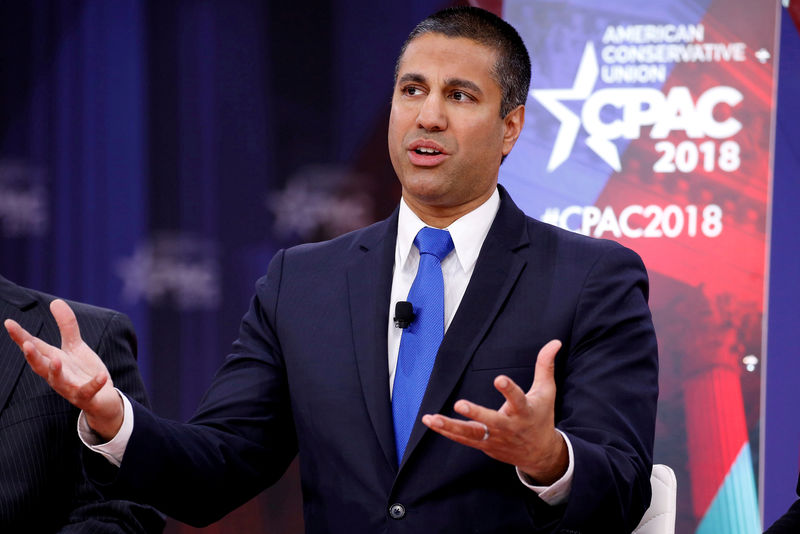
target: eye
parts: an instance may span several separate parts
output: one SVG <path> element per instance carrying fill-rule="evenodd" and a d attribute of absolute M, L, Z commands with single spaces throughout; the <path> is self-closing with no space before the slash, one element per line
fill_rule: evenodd
<path fill-rule="evenodd" d="M 473 100 L 471 96 L 464 92 L 459 90 L 451 92 L 451 98 L 456 101 L 460 102 L 464 102 Z"/>
<path fill-rule="evenodd" d="M 419 87 L 415 86 L 407 86 L 402 88 L 401 92 L 406 95 L 409 96 L 416 96 L 422 94 L 422 90 Z"/>

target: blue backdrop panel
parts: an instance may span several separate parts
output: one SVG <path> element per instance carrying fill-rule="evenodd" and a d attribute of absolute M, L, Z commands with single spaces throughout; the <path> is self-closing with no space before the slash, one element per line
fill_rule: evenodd
<path fill-rule="evenodd" d="M 777 118 L 776 124 L 768 304 L 768 328 L 765 399 L 763 419 L 764 426 L 763 503 L 764 526 L 768 526 L 785 511 L 797 497 L 798 458 L 800 454 L 800 419 L 797 415 L 800 398 L 797 387 L 800 380 L 800 352 L 796 336 L 800 322 L 800 250 L 798 234 L 800 215 L 798 204 L 800 195 L 800 34 L 788 14 L 784 12 L 781 31 Z"/>

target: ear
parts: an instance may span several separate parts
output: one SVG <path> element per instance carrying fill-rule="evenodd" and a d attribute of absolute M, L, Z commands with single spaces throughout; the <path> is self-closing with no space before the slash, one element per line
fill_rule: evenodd
<path fill-rule="evenodd" d="M 503 148 L 502 152 L 504 156 L 508 155 L 519 137 L 524 125 L 525 105 L 519 105 L 505 116 L 504 123 Z"/>

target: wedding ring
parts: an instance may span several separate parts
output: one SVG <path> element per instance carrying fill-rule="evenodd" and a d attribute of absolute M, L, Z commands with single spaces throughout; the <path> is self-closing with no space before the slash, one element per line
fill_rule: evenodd
<path fill-rule="evenodd" d="M 486 441 L 490 437 L 490 433 L 487 425 L 483 423 L 480 424 L 482 425 L 484 430 L 484 434 L 482 438 L 481 439 L 482 441 Z"/>

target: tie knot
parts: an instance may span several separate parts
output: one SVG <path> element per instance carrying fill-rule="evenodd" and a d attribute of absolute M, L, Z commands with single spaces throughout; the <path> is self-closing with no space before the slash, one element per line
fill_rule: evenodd
<path fill-rule="evenodd" d="M 424 227 L 418 233 L 414 241 L 415 244 L 421 254 L 430 254 L 436 256 L 441 261 L 453 250 L 454 246 L 452 239 L 448 231 L 429 227 Z"/>

